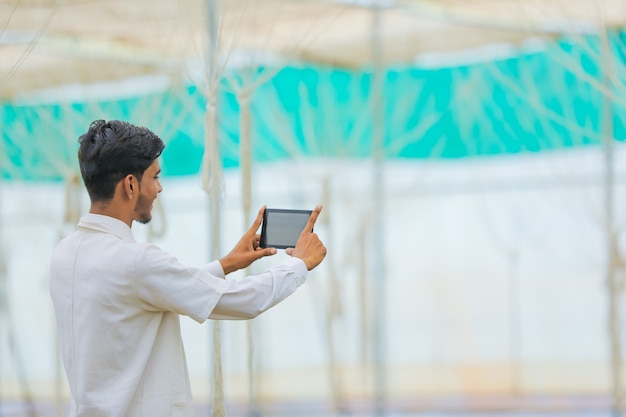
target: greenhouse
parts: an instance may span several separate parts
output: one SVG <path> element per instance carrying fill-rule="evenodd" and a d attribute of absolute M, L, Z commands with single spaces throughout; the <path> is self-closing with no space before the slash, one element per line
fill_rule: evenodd
<path fill-rule="evenodd" d="M 150 129 L 166 144 L 160 159 L 162 192 L 154 202 L 151 222 L 131 226 L 135 240 L 154 244 L 188 265 L 202 265 L 226 256 L 254 221 L 260 208 L 309 209 L 324 206 L 314 230 L 328 250 L 325 258 L 293 295 L 252 320 L 208 320 L 201 324 L 181 314 L 180 327 L 196 416 L 446 416 L 615 416 L 624 414 L 625 375 L 626 179 L 626 2 L 622 0 L 234 0 L 0 0 L 0 416 L 68 416 L 73 409 L 50 292 L 50 260 L 58 242 L 72 233 L 90 208 L 77 157 L 80 138 L 95 120 L 121 120 Z M 227 281 L 253 276 L 289 260 L 286 250 L 226 276 Z"/>

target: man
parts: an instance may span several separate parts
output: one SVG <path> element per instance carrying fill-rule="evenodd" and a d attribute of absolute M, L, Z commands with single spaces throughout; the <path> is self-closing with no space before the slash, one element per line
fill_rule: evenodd
<path fill-rule="evenodd" d="M 78 157 L 82 176 L 91 201 L 90 212 L 81 219 L 75 232 L 60 242 L 52 256 L 50 290 L 56 315 L 62 355 L 71 393 L 70 416 L 127 417 L 193 416 L 189 379 L 179 324 L 179 315 L 186 315 L 200 323 L 208 319 L 250 319 L 267 310 L 290 295 L 305 281 L 308 271 L 316 267 L 325 257 L 326 248 L 311 230 L 321 210 L 318 205 L 294 247 L 286 250 L 292 257 L 287 262 L 260 275 L 231 280 L 224 280 L 226 274 L 246 267 L 259 258 L 275 254 L 277 249 L 259 247 L 259 237 L 256 232 L 262 222 L 263 206 L 252 226 L 229 254 L 219 260 L 200 267 L 188 267 L 153 244 L 135 242 L 131 229 L 133 221 L 148 223 L 151 219 L 152 204 L 162 190 L 159 179 L 160 167 L 158 160 L 164 148 L 163 141 L 150 131 L 125 122 L 97 120 L 79 139 Z"/>

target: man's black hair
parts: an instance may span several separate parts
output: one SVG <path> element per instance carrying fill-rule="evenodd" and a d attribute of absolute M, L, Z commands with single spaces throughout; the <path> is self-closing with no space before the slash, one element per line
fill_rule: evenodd
<path fill-rule="evenodd" d="M 116 120 L 107 121 L 103 120 L 96 120 L 90 124 L 88 131 L 79 137 L 80 146 L 78 152 L 78 158 L 82 177 L 86 188 L 92 202 L 109 200 L 113 198 L 116 185 L 128 174 L 133 174 L 140 182 L 144 172 L 161 154 L 165 146 L 162 140 L 147 128 L 135 126 L 127 122 Z"/>

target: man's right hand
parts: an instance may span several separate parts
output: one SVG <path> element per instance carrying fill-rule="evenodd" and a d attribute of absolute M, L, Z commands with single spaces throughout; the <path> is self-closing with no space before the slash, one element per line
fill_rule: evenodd
<path fill-rule="evenodd" d="M 316 234 L 312 232 L 315 223 L 322 209 L 322 206 L 316 206 L 308 220 L 307 224 L 300 235 L 296 243 L 294 248 L 287 248 L 286 253 L 291 256 L 301 259 L 305 263 L 308 270 L 310 271 L 320 264 L 326 255 L 326 248 Z"/>
<path fill-rule="evenodd" d="M 247 267 L 253 262 L 265 256 L 270 256 L 277 253 L 275 248 L 260 248 L 260 235 L 256 233 L 261 224 L 266 206 L 263 206 L 259 211 L 255 220 L 252 226 L 244 235 L 228 255 L 219 260 L 226 275 L 230 273 Z"/>

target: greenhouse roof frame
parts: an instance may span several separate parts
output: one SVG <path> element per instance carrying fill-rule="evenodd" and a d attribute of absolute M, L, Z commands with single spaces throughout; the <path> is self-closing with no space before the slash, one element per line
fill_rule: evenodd
<path fill-rule="evenodd" d="M 0 100 L 13 100 L 34 91 L 71 84 L 85 84 L 157 74 L 179 75 L 191 72 L 192 67 L 207 67 L 207 1 L 215 1 L 219 14 L 215 31 L 219 38 L 220 57 L 224 62 L 236 56 L 245 56 L 243 66 L 258 64 L 270 57 L 342 68 L 361 68 L 372 64 L 372 15 L 381 12 L 380 38 L 384 65 L 414 65 L 421 55 L 466 51 L 492 44 L 520 44 L 531 38 L 551 38 L 566 35 L 598 33 L 607 28 L 620 28 L 626 25 L 626 3 L 622 0 L 453 0 L 338 1 L 318 0 L 251 0 L 232 2 L 209 0 L 138 0 L 131 2 L 121 0 L 0 0 L 0 16 L 6 16 L 0 27 Z"/>

